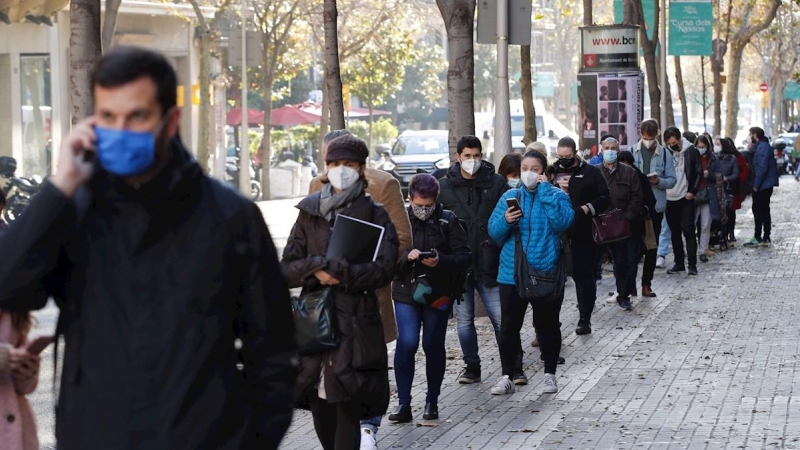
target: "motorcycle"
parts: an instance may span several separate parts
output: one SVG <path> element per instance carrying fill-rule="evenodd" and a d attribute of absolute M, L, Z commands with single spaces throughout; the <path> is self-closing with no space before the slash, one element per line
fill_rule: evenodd
<path fill-rule="evenodd" d="M 238 190 L 239 186 L 240 170 L 238 162 L 238 158 L 236 158 L 235 162 L 229 159 L 226 163 L 226 181 L 233 189 Z M 256 177 L 256 172 L 253 166 L 251 164 L 250 171 L 250 199 L 257 202 L 261 197 L 262 193 L 261 184 Z"/>
<path fill-rule="evenodd" d="M 41 190 L 43 180 L 38 175 L 31 178 L 16 177 L 15 173 L 17 166 L 17 161 L 12 157 L 4 156 L 0 158 L 0 177 L 6 182 L 2 190 L 6 198 L 6 206 L 3 212 L 3 217 L 8 224 L 20 217 L 24 209 L 29 205 L 31 198 Z"/>

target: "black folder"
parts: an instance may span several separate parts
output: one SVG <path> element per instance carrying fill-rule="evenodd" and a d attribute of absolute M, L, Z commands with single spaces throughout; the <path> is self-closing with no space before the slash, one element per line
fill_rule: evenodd
<path fill-rule="evenodd" d="M 326 256 L 327 259 L 344 258 L 349 264 L 358 264 L 372 262 L 376 260 L 385 230 L 383 227 L 352 217 L 339 214 L 335 220 Z"/>

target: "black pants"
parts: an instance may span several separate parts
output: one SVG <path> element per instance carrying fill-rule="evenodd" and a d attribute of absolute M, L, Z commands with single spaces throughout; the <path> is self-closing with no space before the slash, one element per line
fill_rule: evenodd
<path fill-rule="evenodd" d="M 635 235 L 627 239 L 609 244 L 614 259 L 613 264 L 615 278 L 618 297 L 618 301 L 630 299 L 630 295 L 636 288 L 636 281 L 638 270 L 639 255 L 641 254 L 641 236 Z"/>
<path fill-rule="evenodd" d="M 513 376 L 514 369 L 516 364 L 521 343 L 520 333 L 528 303 L 520 298 L 515 286 L 500 284 L 501 313 L 501 329 L 498 341 L 503 375 Z M 559 315 L 563 299 L 563 295 L 558 299 L 554 299 L 550 302 L 543 304 L 532 305 L 534 322 L 545 367 L 545 373 L 555 374 L 561 346 L 561 336 Z"/>
<path fill-rule="evenodd" d="M 358 405 L 350 402 L 329 403 L 325 400 L 319 398 L 315 392 L 311 394 L 310 404 L 316 433 L 324 450 L 359 450 L 361 438 L 360 421 L 360 409 Z"/>
<path fill-rule="evenodd" d="M 755 225 L 755 230 L 754 237 L 760 240 L 762 239 L 762 227 L 763 229 L 763 239 L 770 239 L 771 231 L 771 219 L 770 204 L 773 188 L 769 188 L 753 192 L 752 197 L 752 210 L 754 215 Z"/>
<path fill-rule="evenodd" d="M 727 231 L 730 236 L 734 236 L 735 227 L 736 221 L 736 210 L 731 209 L 727 212 L 728 218 L 727 227 Z"/>
<path fill-rule="evenodd" d="M 590 321 L 595 304 L 597 295 L 597 289 L 595 268 L 599 255 L 599 246 L 593 244 L 572 244 L 571 249 L 573 265 L 573 273 L 572 277 L 575 282 L 579 313 L 580 320 Z"/>
<path fill-rule="evenodd" d="M 651 287 L 651 283 L 653 278 L 657 259 L 657 248 L 650 250 L 645 249 L 645 258 L 642 273 L 642 286 Z M 661 227 L 664 213 L 655 213 L 651 215 L 652 219 L 652 223 L 657 245 L 661 231 Z"/>
<path fill-rule="evenodd" d="M 688 253 L 688 262 L 690 266 L 696 266 L 697 262 L 697 243 L 695 227 L 695 213 L 693 201 L 685 199 L 674 201 L 668 201 L 666 210 L 667 222 L 671 231 L 671 241 L 675 258 L 675 264 L 680 267 L 684 265 L 686 257 L 684 250 L 683 238 L 685 238 L 686 244 L 686 253 Z"/>

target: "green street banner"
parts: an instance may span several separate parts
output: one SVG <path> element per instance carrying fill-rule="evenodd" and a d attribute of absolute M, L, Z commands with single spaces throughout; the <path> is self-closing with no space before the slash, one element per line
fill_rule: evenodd
<path fill-rule="evenodd" d="M 669 11 L 669 21 L 668 54 L 676 56 L 712 56 L 712 26 L 714 18 L 711 0 L 671 0 Z"/>

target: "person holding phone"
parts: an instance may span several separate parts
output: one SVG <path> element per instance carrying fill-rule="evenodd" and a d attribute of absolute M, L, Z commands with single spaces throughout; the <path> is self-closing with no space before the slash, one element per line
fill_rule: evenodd
<path fill-rule="evenodd" d="M 498 281 L 500 289 L 502 319 L 499 344 L 502 370 L 502 375 L 491 389 L 492 395 L 506 395 L 515 392 L 513 378 L 521 345 L 520 334 L 528 304 L 518 294 L 515 284 L 515 233 L 520 233 L 521 242 L 526 250 L 527 261 L 534 270 L 549 271 L 561 263 L 561 245 L 560 234 L 572 224 L 575 215 L 568 195 L 558 188 L 550 184 L 546 175 L 547 158 L 539 152 L 529 151 L 523 157 L 521 168 L 522 187 L 506 192 L 496 206 L 489 222 L 489 233 L 492 238 L 503 245 Z M 555 375 L 561 346 L 560 313 L 564 293 L 558 298 L 552 298 L 545 302 L 531 304 L 535 326 L 538 335 L 544 363 L 544 393 L 557 393 L 558 389 Z M 519 201 L 506 203 L 511 199 Z"/>
<path fill-rule="evenodd" d="M 362 442 L 361 421 L 385 414 L 389 404 L 389 386 L 387 352 L 381 320 L 354 325 L 354 316 L 380 318 L 380 308 L 376 291 L 391 282 L 398 259 L 398 237 L 387 210 L 366 194 L 367 181 L 365 172 L 369 151 L 364 141 L 352 135 L 345 135 L 330 141 L 325 157 L 327 169 L 322 190 L 308 196 L 297 205 L 300 212 L 286 244 L 281 263 L 291 288 L 302 287 L 304 294 L 322 288 L 332 288 L 339 342 L 338 347 L 318 353 L 300 355 L 297 379 L 295 386 L 295 405 L 311 411 L 315 429 L 323 450 L 347 450 L 358 448 Z M 350 262 L 340 257 L 330 259 L 326 257 L 333 225 L 338 214 L 368 222 L 385 228 L 375 261 L 363 263 Z M 365 360 L 375 362 L 366 367 L 356 366 L 353 349 L 359 349 Z M 374 340 L 368 336 L 380 336 Z"/>
<path fill-rule="evenodd" d="M 395 354 L 394 369 L 397 382 L 399 405 L 388 420 L 399 423 L 410 422 L 413 418 L 411 404 L 411 389 L 414 376 L 415 358 L 420 342 L 420 332 L 422 332 L 422 344 L 425 355 L 427 383 L 428 387 L 422 419 L 433 420 L 439 417 L 438 400 L 446 368 L 445 340 L 448 320 L 451 314 L 453 302 L 460 298 L 464 291 L 467 272 L 472 263 L 466 232 L 457 216 L 438 203 L 439 183 L 432 175 L 418 174 L 411 179 L 409 186 L 409 199 L 408 216 L 412 226 L 413 246 L 405 249 L 398 264 L 392 290 L 398 329 L 398 337 Z"/>
<path fill-rule="evenodd" d="M 116 46 L 105 53 L 91 73 L 94 115 L 79 121 L 62 141 L 57 169 L 0 241 L 0 309 L 15 311 L 41 309 L 52 296 L 60 309 L 57 329 L 65 341 L 55 430 L 59 449 L 196 449 L 201 448 L 276 449 L 291 422 L 296 348 L 289 293 L 269 231 L 257 205 L 207 175 L 180 140 L 181 109 L 177 105 L 177 76 L 167 56 L 139 47 Z M 30 367 L 24 375 L 31 381 Z"/>
<path fill-rule="evenodd" d="M 600 248 L 592 239 L 591 228 L 592 217 L 604 213 L 610 205 L 609 188 L 599 168 L 582 161 L 577 155 L 577 147 L 573 138 L 565 137 L 558 142 L 557 150 L 558 160 L 555 165 L 555 185 L 568 195 L 571 201 L 575 218 L 573 224 L 566 234 L 569 239 L 573 262 L 588 262 L 573 264 L 573 272 L 572 276 L 576 286 L 577 304 L 579 311 L 579 320 L 575 331 L 579 336 L 592 333 L 591 319 L 597 296 L 597 288 L 595 272 L 595 261 L 599 258 Z"/>
<path fill-rule="evenodd" d="M 37 351 L 28 348 L 28 336 L 32 323 L 32 317 L 29 311 L 10 311 L 0 310 L 0 410 L 5 415 L 0 422 L 0 450 L 39 450 L 35 417 L 26 396 L 36 389 L 38 382 L 40 358 Z"/>

